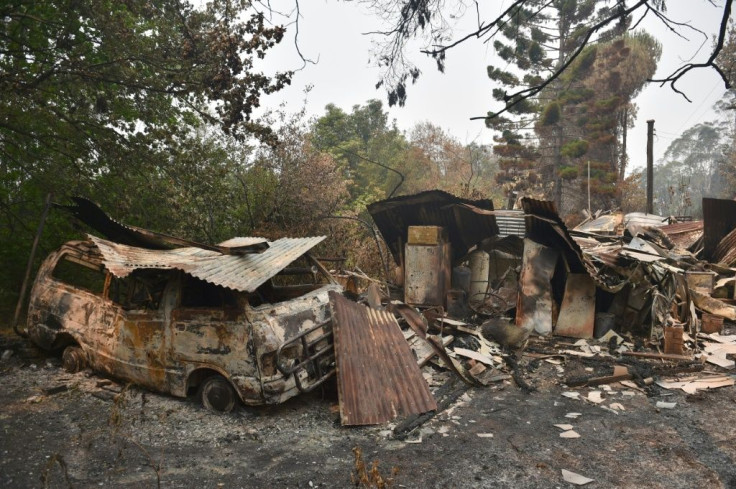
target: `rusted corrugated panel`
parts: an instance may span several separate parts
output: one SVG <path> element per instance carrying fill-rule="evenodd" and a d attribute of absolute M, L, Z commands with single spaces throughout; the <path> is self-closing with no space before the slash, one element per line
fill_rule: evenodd
<path fill-rule="evenodd" d="M 692 221 L 688 222 L 677 223 L 661 227 L 660 230 L 666 234 L 679 249 L 689 249 L 703 234 L 703 221 Z"/>
<path fill-rule="evenodd" d="M 144 268 L 175 269 L 181 270 L 193 276 L 214 284 L 240 291 L 252 292 L 258 287 L 322 241 L 326 237 L 294 238 L 283 238 L 270 243 L 270 247 L 260 254 L 226 255 L 213 251 L 192 247 L 169 250 L 149 250 L 115 243 L 89 235 L 103 256 L 105 266 L 114 276 L 125 277 L 135 269 Z"/>
<path fill-rule="evenodd" d="M 341 419 L 342 425 L 363 425 L 383 423 L 399 417 L 438 409 L 436 403 L 394 316 L 389 311 L 372 309 L 348 300 L 338 293 L 329 292 L 332 317 Z"/>
<path fill-rule="evenodd" d="M 713 262 L 720 263 L 730 266 L 736 261 L 736 227 L 720 241 L 713 254 Z"/>
<path fill-rule="evenodd" d="M 702 198 L 704 233 L 703 252 L 705 260 L 715 261 L 714 256 L 716 249 L 723 238 L 731 232 L 736 226 L 736 201 L 731 200 L 708 198 Z"/>
<path fill-rule="evenodd" d="M 402 247 L 407 241 L 408 226 L 441 226 L 447 230 L 452 247 L 453 261 L 467 254 L 469 249 L 484 239 L 498 234 L 498 227 L 494 216 L 475 213 L 466 208 L 461 208 L 460 203 L 487 210 L 493 210 L 493 202 L 487 199 L 474 201 L 460 198 L 439 190 L 432 190 L 408 196 L 399 197 L 373 203 L 368 206 L 368 210 L 397 263 L 401 260 Z"/>

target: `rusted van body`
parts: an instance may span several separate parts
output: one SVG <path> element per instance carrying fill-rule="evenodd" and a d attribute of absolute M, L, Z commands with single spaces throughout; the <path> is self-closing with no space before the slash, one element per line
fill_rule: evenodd
<path fill-rule="evenodd" d="M 205 407 L 229 412 L 238 396 L 246 405 L 277 404 L 303 391 L 311 390 L 335 373 L 327 292 L 341 289 L 323 266 L 308 253 L 322 238 L 287 238 L 269 243 L 265 252 L 228 255 L 198 248 L 155 250 L 127 246 L 90 236 L 89 240 L 69 242 L 48 257 L 39 270 L 31 294 L 27 326 L 30 339 L 45 349 L 63 351 L 64 366 L 71 371 L 86 367 L 154 390 L 182 397 L 198 392 Z M 243 237 L 220 245 L 242 246 Z"/>

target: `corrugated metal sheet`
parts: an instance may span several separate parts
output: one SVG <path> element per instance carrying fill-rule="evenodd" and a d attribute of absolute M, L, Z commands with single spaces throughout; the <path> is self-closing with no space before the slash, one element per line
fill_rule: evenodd
<path fill-rule="evenodd" d="M 585 253 L 589 256 L 603 264 L 612 267 L 625 265 L 620 257 L 620 254 L 623 249 L 621 245 L 609 245 L 607 246 L 602 246 L 595 248 L 586 249 Z"/>
<path fill-rule="evenodd" d="M 736 201 L 731 200 L 708 198 L 703 198 L 702 203 L 703 210 L 704 236 L 704 257 L 706 260 L 715 261 L 714 256 L 719 243 L 736 227 Z"/>
<path fill-rule="evenodd" d="M 599 216 L 599 217 L 583 223 L 575 227 L 574 231 L 598 234 L 609 234 L 618 235 L 623 234 L 623 222 L 624 218 L 623 213 L 617 211 L 616 213 Z"/>
<path fill-rule="evenodd" d="M 715 250 L 713 256 L 713 262 L 720 263 L 730 266 L 736 261 L 736 229 L 734 229 L 721 240 Z"/>
<path fill-rule="evenodd" d="M 272 242 L 267 250 L 259 254 L 226 255 L 213 251 L 192 247 L 169 250 L 152 250 L 119 244 L 90 235 L 88 235 L 103 255 L 103 264 L 114 276 L 125 277 L 135 269 L 144 268 L 177 269 L 211 283 L 239 291 L 252 292 L 258 287 L 322 241 L 326 237 L 292 238 L 283 238 Z"/>
<path fill-rule="evenodd" d="M 563 253 L 572 273 L 582 273 L 586 271 L 582 250 L 572 238 L 568 232 L 566 226 L 560 218 L 552 201 L 541 201 L 528 198 L 523 198 L 522 203 L 526 216 L 527 237 L 540 244 L 557 249 Z"/>
<path fill-rule="evenodd" d="M 684 222 L 663 226 L 659 229 L 663 232 L 671 239 L 675 246 L 681 249 L 689 249 L 703 234 L 703 221 L 691 221 L 689 222 Z"/>
<path fill-rule="evenodd" d="M 461 204 L 485 210 L 493 210 L 493 202 L 487 199 L 474 201 L 460 198 L 439 190 L 432 190 L 413 195 L 398 197 L 377 202 L 368 205 L 368 210 L 387 244 L 396 262 L 400 263 L 403 244 L 407 242 L 409 226 L 442 226 L 447 230 L 452 247 L 453 261 L 466 255 L 469 249 L 484 239 L 498 234 L 498 228 L 494 215 L 479 214 Z"/>
<path fill-rule="evenodd" d="M 636 212 L 632 213 L 626 214 L 624 218 L 624 226 L 627 228 L 633 226 L 641 228 L 646 227 L 660 227 L 668 223 L 668 218 L 659 215 Z"/>
<path fill-rule="evenodd" d="M 526 221 L 527 237 L 538 243 L 561 251 L 572 273 L 588 273 L 593 279 L 598 287 L 610 292 L 618 292 L 624 287 L 625 282 L 617 280 L 612 277 L 600 275 L 598 270 L 573 239 L 568 231 L 566 226 L 557 213 L 554 203 L 550 201 L 541 201 L 528 198 L 524 198 L 521 203 L 526 215 Z"/>
<path fill-rule="evenodd" d="M 438 409 L 436 403 L 394 316 L 389 311 L 372 309 L 348 300 L 338 293 L 330 292 L 330 304 L 332 312 L 334 343 L 336 357 L 337 381 L 342 425 L 363 425 L 383 423 L 399 417 Z"/>
<path fill-rule="evenodd" d="M 524 237 L 526 232 L 524 214 L 524 210 L 497 210 L 494 213 L 499 230 L 499 237 L 513 236 Z"/>
<path fill-rule="evenodd" d="M 65 205 L 55 204 L 56 207 L 61 208 L 69 212 L 81 221 L 116 243 L 156 250 L 170 249 L 180 247 L 195 247 L 225 254 L 238 254 L 259 252 L 268 247 L 268 241 L 263 238 L 248 238 L 248 244 L 230 245 L 223 247 L 210 245 L 168 235 L 121 223 L 108 216 L 97 204 L 83 197 L 72 197 L 73 205 Z"/>
<path fill-rule="evenodd" d="M 594 238 L 585 236 L 573 235 L 571 236 L 581 249 L 585 252 L 589 249 L 595 248 L 603 244 Z"/>

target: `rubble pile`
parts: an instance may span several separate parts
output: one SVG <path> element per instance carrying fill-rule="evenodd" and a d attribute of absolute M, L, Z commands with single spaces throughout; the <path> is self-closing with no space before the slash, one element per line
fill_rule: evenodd
<path fill-rule="evenodd" d="M 587 393 L 569 390 L 566 394 L 614 411 L 623 408 L 621 403 L 604 404 L 612 383 L 630 392 L 652 392 L 656 389 L 680 389 L 689 394 L 735 384 L 729 371 L 735 367 L 736 335 L 727 334 L 736 318 L 736 267 L 736 202 L 705 198 L 703 221 L 681 221 L 645 214 L 599 213 L 573 229 L 567 229 L 551 202 L 523 199 L 523 211 L 495 211 L 489 201 L 467 201 L 436 190 L 371 204 L 370 211 L 395 260 L 400 287 L 372 285 L 357 299 L 373 309 L 393 312 L 430 386 L 437 386 L 436 377 L 451 382 L 443 373 L 450 371 L 468 386 L 508 385 L 512 381 L 527 392 L 552 382 L 568 389 L 596 388 Z M 439 411 L 448 388 L 434 389 Z M 503 216 L 503 228 L 496 223 L 495 216 Z M 416 419 L 429 418 L 416 410 Z M 336 358 L 339 379 L 341 357 Z M 407 432 L 407 426 L 400 425 L 398 432 Z M 525 225 L 508 225 L 515 220 Z"/>

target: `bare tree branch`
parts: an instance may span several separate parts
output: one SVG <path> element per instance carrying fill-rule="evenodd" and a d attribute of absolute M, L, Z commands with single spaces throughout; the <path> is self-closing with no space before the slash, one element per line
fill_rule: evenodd
<path fill-rule="evenodd" d="M 724 44 L 733 0 L 726 0 L 716 44 L 709 59 L 703 63 L 689 63 L 678 68 L 666 78 L 660 79 L 652 79 L 648 81 L 659 83 L 663 86 L 668 83 L 673 90 L 681 95 L 690 102 L 692 101 L 685 93 L 678 89 L 675 85 L 685 74 L 694 69 L 699 68 L 705 68 L 709 67 L 715 69 L 723 81 L 726 89 L 731 89 L 731 84 L 728 78 L 722 69 L 717 65 L 715 60 L 722 49 Z"/>
<path fill-rule="evenodd" d="M 455 39 L 450 38 L 451 29 L 442 16 L 442 9 L 447 6 L 445 0 L 373 0 L 367 3 L 393 26 L 380 32 L 372 32 L 388 38 L 378 58 L 378 65 L 384 68 L 384 73 L 376 88 L 385 86 L 389 95 L 389 105 L 403 105 L 406 98 L 406 85 L 408 81 L 415 82 L 421 72 L 406 58 L 405 51 L 411 39 L 425 37 L 429 45 L 419 51 L 433 58 L 439 70 L 443 72 L 445 58 L 449 51 L 473 39 L 483 39 L 487 43 L 502 30 L 508 27 L 515 16 L 524 14 L 532 17 L 542 14 L 545 9 L 553 5 L 553 1 L 514 0 L 499 14 L 489 21 L 484 21 L 477 0 L 468 5 L 474 9 L 475 29 Z M 475 120 L 496 117 L 508 111 L 526 99 L 533 98 L 569 68 L 586 46 L 595 42 L 594 35 L 598 34 L 618 20 L 626 19 L 639 11 L 641 15 L 629 30 L 637 28 L 650 12 L 671 32 L 684 39 L 689 39 L 684 32 L 691 31 L 703 36 L 705 44 L 708 34 L 686 22 L 679 22 L 667 16 L 664 0 L 638 0 L 630 4 L 622 0 L 617 0 L 615 6 L 606 12 L 604 17 L 587 28 L 581 38 L 580 44 L 571 55 L 540 84 L 523 88 L 505 96 L 506 106 L 502 110 L 485 116 L 471 117 Z M 703 63 L 686 63 L 666 78 L 651 81 L 670 85 L 675 92 L 685 95 L 676 87 L 676 81 L 694 68 L 712 68 L 719 74 L 728 88 L 731 88 L 723 69 L 717 65 L 715 60 L 723 45 L 733 0 L 725 0 L 720 30 L 715 47 L 709 59 Z M 705 0 L 709 4 L 718 7 L 713 0 Z"/>

